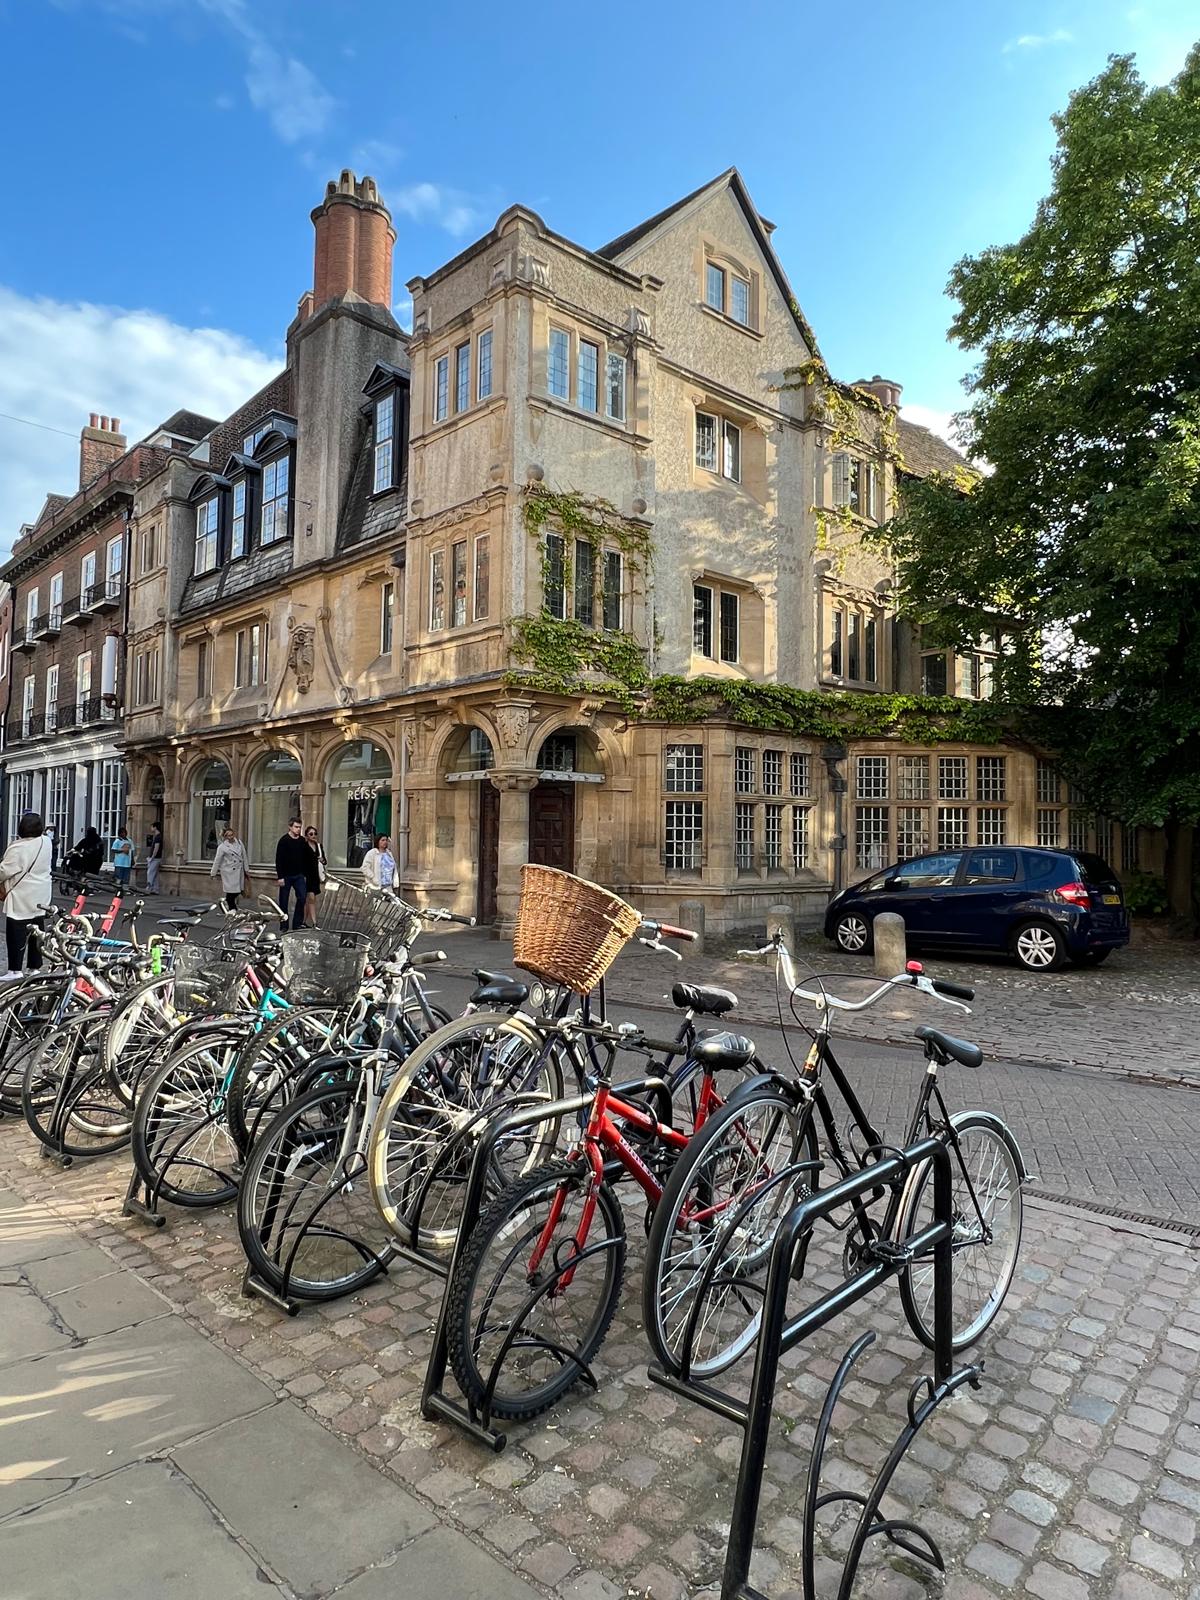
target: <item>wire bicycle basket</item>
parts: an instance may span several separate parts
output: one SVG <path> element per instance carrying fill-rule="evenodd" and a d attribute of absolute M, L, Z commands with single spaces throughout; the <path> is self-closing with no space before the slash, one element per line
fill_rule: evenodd
<path fill-rule="evenodd" d="M 514 935 L 514 964 L 555 985 L 562 985 L 583 996 L 597 985 L 642 922 L 641 914 L 615 894 L 599 885 L 560 870 L 536 864 L 524 864 Z"/>
<path fill-rule="evenodd" d="M 364 933 L 323 929 L 289 931 L 280 937 L 278 980 L 293 1004 L 349 1005 L 359 993 L 369 953 L 369 940 Z"/>
<path fill-rule="evenodd" d="M 205 945 L 189 941 L 173 947 L 170 971 L 174 981 L 173 994 L 176 1010 L 189 1013 L 210 1013 L 237 1009 L 237 1004 L 245 979 L 246 955 L 228 947 Z"/>
<path fill-rule="evenodd" d="M 401 947 L 411 948 L 422 929 L 419 914 L 397 897 L 382 891 L 367 891 L 341 880 L 328 878 L 320 898 L 321 931 L 363 935 L 367 939 L 371 961 L 375 963 L 392 958 Z"/>

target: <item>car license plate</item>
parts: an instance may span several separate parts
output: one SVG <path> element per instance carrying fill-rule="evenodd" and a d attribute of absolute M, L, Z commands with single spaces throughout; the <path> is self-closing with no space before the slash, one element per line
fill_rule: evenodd
<path fill-rule="evenodd" d="M 1107 894 L 1102 897 L 1104 905 L 1120 905 L 1121 901 L 1119 895 L 1111 894 Z"/>

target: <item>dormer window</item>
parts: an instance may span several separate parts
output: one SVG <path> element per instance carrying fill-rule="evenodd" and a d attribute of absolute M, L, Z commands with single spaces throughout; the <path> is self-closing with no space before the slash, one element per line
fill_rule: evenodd
<path fill-rule="evenodd" d="M 380 493 L 392 487 L 394 480 L 395 391 L 376 401 L 374 427 L 374 463 L 373 492 Z"/>
<path fill-rule="evenodd" d="M 290 459 L 286 453 L 263 466 L 262 497 L 261 545 L 266 546 L 285 538 L 289 531 L 289 499 Z"/>
<path fill-rule="evenodd" d="M 247 483 L 244 478 L 235 482 L 232 489 L 232 512 L 230 542 L 230 559 L 236 559 L 245 555 L 247 550 Z"/>
<path fill-rule="evenodd" d="M 196 511 L 194 573 L 198 576 L 215 570 L 218 562 L 219 500 L 216 493 L 197 504 Z"/>

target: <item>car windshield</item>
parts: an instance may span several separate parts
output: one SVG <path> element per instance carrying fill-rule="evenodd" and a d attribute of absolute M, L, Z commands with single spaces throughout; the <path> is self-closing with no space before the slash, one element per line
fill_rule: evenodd
<path fill-rule="evenodd" d="M 1090 853 L 1076 853 L 1075 858 L 1081 871 L 1083 882 L 1088 884 L 1109 883 L 1113 882 L 1115 875 L 1107 863 L 1100 856 Z"/>

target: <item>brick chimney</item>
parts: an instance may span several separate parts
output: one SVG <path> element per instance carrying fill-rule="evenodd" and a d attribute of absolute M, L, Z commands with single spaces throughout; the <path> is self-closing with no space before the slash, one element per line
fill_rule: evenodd
<path fill-rule="evenodd" d="M 902 386 L 894 381 L 886 379 L 877 374 L 868 380 L 858 380 L 853 387 L 872 393 L 887 411 L 899 409 Z"/>
<path fill-rule="evenodd" d="M 324 202 L 311 213 L 315 231 L 314 275 L 311 308 L 301 301 L 301 318 L 331 300 L 353 294 L 374 305 L 390 308 L 392 289 L 392 254 L 396 235 L 389 212 L 381 202 L 374 179 L 364 176 L 360 181 L 346 168 L 337 181 L 328 182 Z"/>
<path fill-rule="evenodd" d="M 89 425 L 81 430 L 79 488 L 84 489 L 125 453 L 128 441 L 120 431 L 120 418 L 91 413 Z"/>

